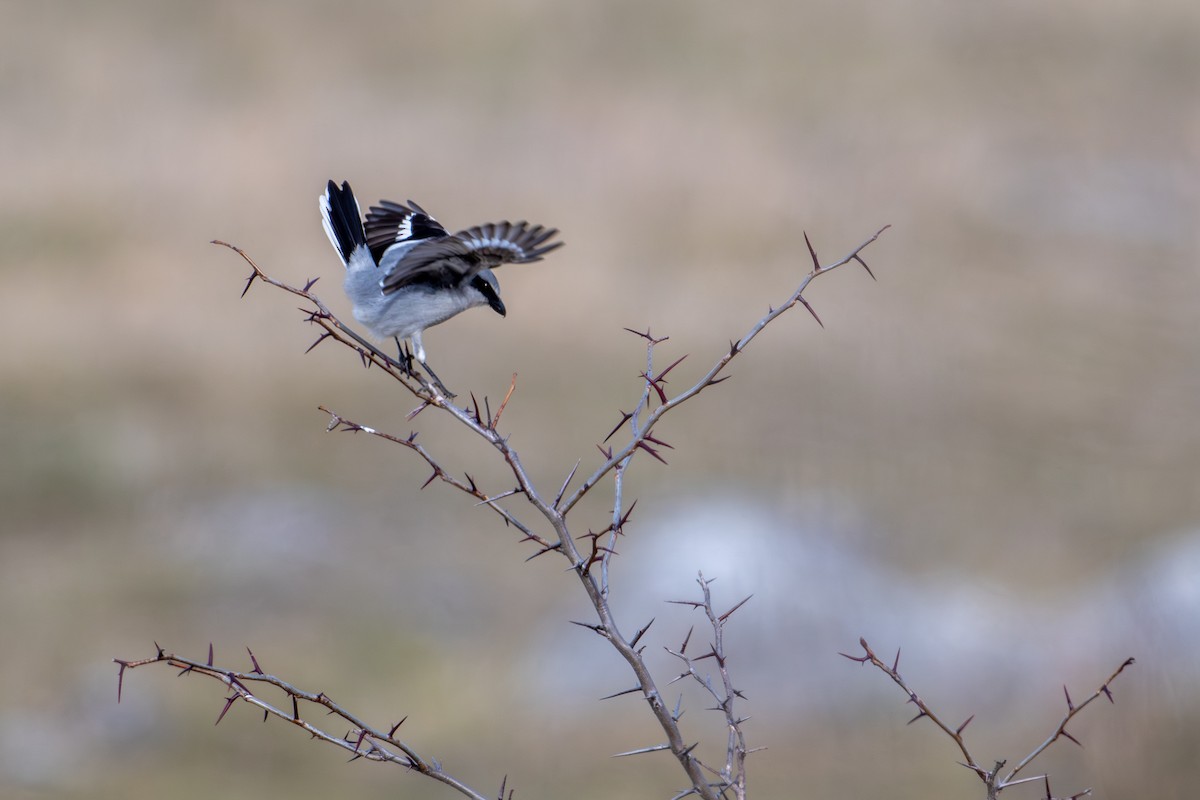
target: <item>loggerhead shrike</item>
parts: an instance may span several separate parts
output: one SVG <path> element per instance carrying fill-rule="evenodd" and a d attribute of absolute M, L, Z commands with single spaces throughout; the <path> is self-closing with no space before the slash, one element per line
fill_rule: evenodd
<path fill-rule="evenodd" d="M 502 316 L 506 314 L 493 268 L 506 263 L 526 263 L 540 260 L 547 253 L 561 246 L 563 242 L 545 243 L 559 231 L 523 221 L 490 223 L 451 234 L 419 205 L 409 199 L 408 206 L 385 200 L 370 208 L 363 224 L 360 208 L 347 181 L 339 187 L 331 180 L 319 201 L 325 232 L 346 266 L 344 289 L 352 303 L 354 317 L 380 338 L 411 339 L 415 358 L 428 368 L 422 340 L 423 331 L 473 307 L 487 305 Z"/>

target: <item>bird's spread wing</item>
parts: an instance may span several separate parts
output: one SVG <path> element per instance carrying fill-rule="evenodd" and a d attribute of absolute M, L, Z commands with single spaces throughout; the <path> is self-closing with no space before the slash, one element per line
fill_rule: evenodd
<path fill-rule="evenodd" d="M 408 206 L 382 199 L 379 205 L 370 207 L 365 219 L 366 242 L 377 264 L 381 262 L 384 252 L 390 247 L 398 243 L 414 240 L 445 237 L 447 232 L 440 223 L 414 202 L 409 199 Z"/>
<path fill-rule="evenodd" d="M 525 220 L 514 223 L 504 221 L 470 228 L 456 233 L 453 238 L 460 240 L 470 250 L 477 253 L 486 260 L 495 260 L 485 266 L 496 266 L 503 263 L 525 263 L 539 260 L 547 253 L 561 246 L 563 242 L 545 243 L 558 233 L 557 229 L 548 229 L 541 225 L 530 226 Z"/>
<path fill-rule="evenodd" d="M 506 263 L 525 263 L 539 260 L 547 253 L 561 246 L 562 242 L 545 243 L 559 231 L 521 221 L 514 223 L 505 221 L 470 228 L 449 236 L 427 239 L 410 246 L 380 283 L 385 294 L 413 284 L 458 285 L 464 278 Z"/>

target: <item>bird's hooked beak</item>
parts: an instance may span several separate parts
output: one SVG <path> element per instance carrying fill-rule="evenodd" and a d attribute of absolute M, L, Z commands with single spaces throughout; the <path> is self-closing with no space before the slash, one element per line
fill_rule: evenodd
<path fill-rule="evenodd" d="M 502 316 L 506 316 L 506 309 L 503 303 L 499 297 L 495 295 L 488 298 L 488 304 L 495 312 Z"/>

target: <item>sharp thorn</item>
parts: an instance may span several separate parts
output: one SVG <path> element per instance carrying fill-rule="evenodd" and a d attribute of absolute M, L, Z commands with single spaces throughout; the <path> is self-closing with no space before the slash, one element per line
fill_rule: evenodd
<path fill-rule="evenodd" d="M 814 248 L 806 231 L 803 234 L 809 252 L 812 259 L 815 272 L 821 272 L 821 266 Z"/>
<path fill-rule="evenodd" d="M 813 308 L 802 295 L 798 299 L 810 313 L 822 328 L 824 327 L 823 323 Z"/>

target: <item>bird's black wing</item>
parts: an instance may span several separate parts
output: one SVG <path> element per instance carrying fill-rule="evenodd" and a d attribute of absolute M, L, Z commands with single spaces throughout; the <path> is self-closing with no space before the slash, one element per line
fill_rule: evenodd
<path fill-rule="evenodd" d="M 384 252 L 393 245 L 405 241 L 447 237 L 447 232 L 440 223 L 414 202 L 409 199 L 408 206 L 382 199 L 378 205 L 370 207 L 366 215 L 364 225 L 367 244 L 376 263 L 380 263 Z"/>
<path fill-rule="evenodd" d="M 482 270 L 493 268 L 506 263 L 525 263 L 539 260 L 547 253 L 561 246 L 562 242 L 545 243 L 559 232 L 522 221 L 515 223 L 506 221 L 469 228 L 450 236 L 422 241 L 412 246 L 391 269 L 381 284 L 385 294 L 413 284 L 456 285 Z"/>

